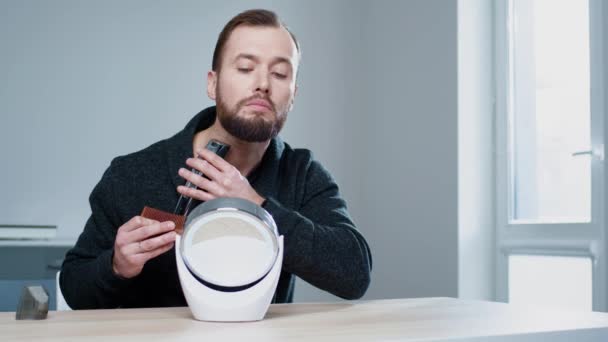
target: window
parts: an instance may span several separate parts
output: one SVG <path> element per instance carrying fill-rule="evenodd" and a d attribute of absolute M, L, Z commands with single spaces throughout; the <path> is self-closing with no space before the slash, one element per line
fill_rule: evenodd
<path fill-rule="evenodd" d="M 512 151 L 513 171 L 510 176 L 513 187 L 510 200 L 512 208 L 511 220 L 522 222 L 590 222 L 591 180 L 590 155 L 584 153 L 590 147 L 589 14 L 588 2 L 584 0 L 511 0 L 511 24 L 509 48 L 512 54 L 511 70 L 512 112 Z"/>
<path fill-rule="evenodd" d="M 496 115 L 497 159 L 496 217 L 497 221 L 497 296 L 499 300 L 586 310 L 606 310 L 605 253 L 604 228 L 603 116 L 602 79 L 601 0 L 496 0 Z"/>

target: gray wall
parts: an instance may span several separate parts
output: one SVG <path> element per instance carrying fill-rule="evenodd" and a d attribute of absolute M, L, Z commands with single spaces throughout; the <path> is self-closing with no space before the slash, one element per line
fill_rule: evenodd
<path fill-rule="evenodd" d="M 375 259 L 374 280 L 368 296 L 375 298 L 443 296 L 457 297 L 457 250 L 457 14 L 456 1 L 420 1 L 371 1 L 366 4 L 366 59 L 365 103 L 367 122 L 363 135 L 366 145 L 362 149 L 366 155 L 365 172 L 362 182 L 363 218 L 361 222 L 371 243 Z"/>
<path fill-rule="evenodd" d="M 195 112 L 212 103 L 206 98 L 204 84 L 215 40 L 223 24 L 235 13 L 254 6 L 275 9 L 296 33 L 304 50 L 298 97 L 282 136 L 294 146 L 307 147 L 334 173 L 349 204 L 352 215 L 371 244 L 374 257 L 373 283 L 365 298 L 458 296 L 458 85 L 457 0 L 363 1 L 178 1 L 11 1 L 0 2 L 0 118 L 0 151 L 3 157 L 0 204 L 0 218 L 7 223 L 59 224 L 61 238 L 76 238 L 88 214 L 88 194 L 114 156 L 140 149 L 179 130 Z M 300 282 L 295 300 L 310 301 L 336 299 Z"/>
<path fill-rule="evenodd" d="M 79 233 L 89 210 L 87 196 L 113 157 L 140 149 L 179 130 L 200 109 L 213 104 L 205 95 L 206 73 L 210 67 L 211 54 L 220 29 L 231 16 L 253 5 L 247 1 L 217 2 L 181 1 L 177 3 L 165 1 L 87 1 L 7 1 L 0 3 L 0 39 L 3 43 L 0 59 L 0 110 L 3 120 L 0 130 L 0 150 L 8 167 L 3 168 L 2 193 L 0 197 L 0 215 L 2 223 L 39 224 L 58 224 L 60 238 L 73 238 Z M 304 55 L 298 98 L 283 135 L 293 144 L 312 148 L 344 184 L 356 184 L 357 177 L 349 168 L 349 129 L 337 129 L 352 116 L 359 116 L 359 110 L 353 100 L 359 76 L 351 72 L 360 66 L 350 54 L 359 45 L 354 30 L 360 14 L 360 6 L 349 6 L 349 1 L 288 2 L 277 6 L 270 1 L 260 1 L 257 6 L 277 9 L 302 40 Z M 346 195 L 354 186 L 344 186 Z M 309 25 L 314 18 L 318 24 Z"/>
<path fill-rule="evenodd" d="M 350 99 L 357 105 L 359 117 L 349 116 L 350 124 L 354 129 L 345 136 L 356 156 L 347 163 L 359 178 L 352 186 L 360 189 L 358 201 L 351 203 L 352 211 L 371 246 L 374 259 L 372 285 L 365 298 L 425 297 L 432 296 L 458 296 L 458 126 L 457 1 L 429 0 L 390 1 L 363 1 L 361 18 L 362 42 L 355 51 L 361 54 L 361 67 L 356 67 L 360 97 Z M 299 300 L 331 300 L 335 299 L 300 283 Z M 474 295 L 471 290 L 468 295 L 477 298 L 484 298 L 485 292 Z"/>

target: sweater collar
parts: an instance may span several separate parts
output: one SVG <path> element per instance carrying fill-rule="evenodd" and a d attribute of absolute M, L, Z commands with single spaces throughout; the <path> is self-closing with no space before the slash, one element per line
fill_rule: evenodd
<path fill-rule="evenodd" d="M 210 127 L 214 123 L 216 116 L 216 107 L 212 106 L 204 109 L 193 117 L 187 124 L 184 129 L 172 137 L 168 139 L 167 156 L 167 160 L 169 175 L 175 187 L 185 184 L 185 181 L 178 173 L 179 168 L 189 168 L 186 164 L 186 159 L 193 157 L 192 145 L 195 134 Z M 248 176 L 249 182 L 253 185 L 260 177 L 260 175 L 266 174 L 266 169 L 277 166 L 284 149 L 284 143 L 280 137 L 277 137 L 272 139 L 265 153 L 259 166 Z"/>

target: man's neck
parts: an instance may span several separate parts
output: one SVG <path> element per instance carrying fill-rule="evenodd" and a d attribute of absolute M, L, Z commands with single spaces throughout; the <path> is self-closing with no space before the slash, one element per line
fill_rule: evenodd
<path fill-rule="evenodd" d="M 216 118 L 215 122 L 208 128 L 195 134 L 193 141 L 193 155 L 195 155 L 197 150 L 205 148 L 209 140 L 214 139 L 223 143 L 230 145 L 230 149 L 224 159 L 229 163 L 238 169 L 243 176 L 248 176 L 259 164 L 266 150 L 269 145 L 270 141 L 258 143 L 253 143 L 240 140 L 231 135 L 224 129 Z"/>

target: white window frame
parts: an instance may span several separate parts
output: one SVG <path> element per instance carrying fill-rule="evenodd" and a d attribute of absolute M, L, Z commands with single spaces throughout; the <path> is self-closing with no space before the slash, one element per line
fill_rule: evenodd
<path fill-rule="evenodd" d="M 513 169 L 508 160 L 510 149 L 508 136 L 509 130 L 509 100 L 512 95 L 509 88 L 510 68 L 507 57 L 509 42 L 507 23 L 509 19 L 509 0 L 495 0 L 495 61 L 496 163 L 496 203 L 496 256 L 495 282 L 496 300 L 508 302 L 508 257 L 512 254 L 522 254 L 589 257 L 592 261 L 593 311 L 608 311 L 606 277 L 606 239 L 604 192 L 604 104 L 603 75 L 602 0 L 589 0 L 590 18 L 590 62 L 591 102 L 592 194 L 591 223 L 526 223 L 510 224 L 509 219 L 511 210 L 510 193 L 513 189 L 508 170 Z"/>

